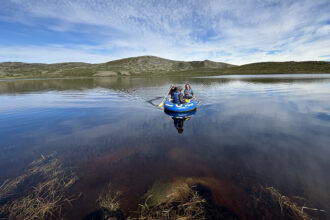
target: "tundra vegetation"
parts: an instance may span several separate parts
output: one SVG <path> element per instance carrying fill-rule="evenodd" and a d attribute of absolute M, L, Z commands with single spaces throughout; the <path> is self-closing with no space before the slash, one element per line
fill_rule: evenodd
<path fill-rule="evenodd" d="M 93 77 L 128 76 L 205 76 L 214 75 L 237 74 L 272 74 L 295 73 L 330 73 L 330 62 L 320 61 L 292 62 L 272 62 L 254 63 L 240 66 L 219 62 L 215 62 L 207 60 L 201 61 L 193 61 L 187 62 L 170 60 L 152 56 L 141 56 L 111 61 L 104 63 L 94 64 L 74 62 L 50 64 L 31 63 L 11 62 L 0 63 L 0 78 L 50 78 L 73 77 Z"/>

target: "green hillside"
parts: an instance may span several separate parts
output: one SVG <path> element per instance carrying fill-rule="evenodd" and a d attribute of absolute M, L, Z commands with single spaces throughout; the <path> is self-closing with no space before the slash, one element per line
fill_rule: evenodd
<path fill-rule="evenodd" d="M 95 77 L 118 76 L 137 76 L 141 75 L 146 76 L 181 75 L 193 76 L 194 75 L 211 75 L 234 74 L 264 74 L 287 73 L 330 73 L 330 62 L 317 61 L 295 62 L 272 62 L 256 63 L 239 66 L 219 62 L 215 62 L 207 60 L 203 61 L 195 61 L 187 62 L 170 60 L 152 56 L 144 56 L 140 57 L 135 57 L 111 61 L 106 63 L 95 64 L 81 63 L 76 62 L 70 63 L 45 64 L 33 63 L 8 62 L 0 63 L 0 78 L 43 78 L 66 77 Z"/>
<path fill-rule="evenodd" d="M 140 57 L 136 57 L 117 60 L 99 64 L 77 63 L 40 64 L 36 63 L 28 63 L 10 62 L 0 63 L 0 77 L 5 78 L 10 77 L 21 78 L 30 77 L 34 78 L 35 77 L 41 78 L 46 77 L 76 77 L 80 76 L 84 77 L 103 76 L 118 76 L 141 75 L 162 75 L 170 73 L 192 71 L 200 70 L 200 71 L 212 69 L 213 70 L 220 70 L 218 69 L 233 67 L 234 65 L 224 63 L 208 61 L 209 60 L 201 61 L 194 61 L 190 62 L 176 61 L 150 56 L 144 56 Z"/>
<path fill-rule="evenodd" d="M 270 62 L 254 63 L 235 67 L 221 71 L 221 73 L 226 74 L 271 74 L 294 73 L 330 73 L 330 62 L 318 61 L 293 62 Z"/>

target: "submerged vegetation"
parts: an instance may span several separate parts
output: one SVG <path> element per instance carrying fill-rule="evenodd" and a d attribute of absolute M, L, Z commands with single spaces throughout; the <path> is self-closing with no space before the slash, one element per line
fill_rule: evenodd
<path fill-rule="evenodd" d="M 161 203 L 150 206 L 148 204 L 148 198 L 143 205 L 141 204 L 137 212 L 137 217 L 133 217 L 132 219 L 142 220 L 143 219 L 205 219 L 206 200 L 200 196 L 198 192 L 193 190 L 188 187 L 182 186 L 176 190 L 172 193 L 166 196 L 166 201 Z"/>
<path fill-rule="evenodd" d="M 132 212 L 126 219 L 138 220 L 175 219 L 187 220 L 192 219 L 227 219 L 231 220 L 251 218 L 241 213 L 235 213 L 235 207 L 226 207 L 215 203 L 211 190 L 206 186 L 198 183 L 191 185 L 184 178 L 173 182 L 156 182 L 141 199 L 141 203 L 136 211 Z M 248 207 L 254 219 L 279 219 L 302 220 L 319 219 L 320 213 L 324 212 L 323 210 L 313 209 L 304 206 L 309 202 L 299 197 L 300 203 L 302 200 L 304 205 L 300 205 L 297 202 L 282 194 L 273 187 L 264 187 L 260 186 L 249 192 L 248 196 L 249 200 L 249 204 L 239 204 Z M 125 218 L 120 208 L 120 193 L 113 191 L 110 184 L 105 190 L 101 192 L 98 201 L 100 209 L 88 215 L 85 219 L 115 219 L 120 220 Z M 315 211 L 309 214 L 305 211 L 309 209 Z"/>
<path fill-rule="evenodd" d="M 193 76 L 233 74 L 253 74 L 298 73 L 330 73 L 330 62 L 317 61 L 299 62 L 272 62 L 256 63 L 239 66 L 220 62 L 215 62 L 207 60 L 201 61 L 193 61 L 187 62 L 170 60 L 152 56 L 142 56 L 111 61 L 106 63 L 95 64 L 81 63 L 67 63 L 47 64 L 31 63 L 9 62 L 0 63 L 0 78 L 45 78 L 68 77 L 98 77 L 121 76 L 164 76 L 168 75 Z"/>
<path fill-rule="evenodd" d="M 304 199 L 299 197 L 295 197 L 292 199 L 280 193 L 279 191 L 272 187 L 264 187 L 260 186 L 260 187 L 253 197 L 252 202 L 255 202 L 255 207 L 256 215 L 259 216 L 259 219 L 283 219 L 304 220 L 317 219 L 324 214 L 324 210 L 315 209 L 313 208 L 309 208 L 305 206 L 308 201 Z M 315 211 L 309 214 L 306 211 L 307 209 Z M 302 205 L 298 204 L 302 202 Z"/>
<path fill-rule="evenodd" d="M 205 180 L 192 178 L 176 178 L 175 180 L 169 181 L 156 181 L 146 193 L 141 198 L 141 202 L 135 211 L 125 215 L 121 207 L 121 193 L 113 188 L 111 184 L 107 185 L 100 193 L 98 198 L 95 203 L 99 209 L 87 215 L 84 219 L 115 219 L 119 220 L 123 219 L 142 220 L 147 219 L 151 220 L 156 219 L 234 219 L 246 218 L 245 213 L 237 213 L 236 207 L 224 204 L 219 204 L 214 200 L 212 191 Z M 78 196 L 70 195 L 69 190 L 79 178 L 70 170 L 64 168 L 60 160 L 51 155 L 49 156 L 43 156 L 39 159 L 33 162 L 27 170 L 21 175 L 16 178 L 5 181 L 0 187 L 0 219 L 60 219 L 66 215 L 62 211 L 64 206 L 70 207 L 73 200 L 78 198 Z M 298 220 L 317 219 L 325 215 L 325 211 L 313 208 L 310 208 L 308 201 L 298 197 L 295 198 L 297 201 L 282 194 L 273 187 L 255 187 L 247 192 L 248 203 L 244 205 L 244 199 L 236 203 L 249 209 L 250 215 L 254 219 L 291 219 Z"/>
<path fill-rule="evenodd" d="M 0 187 L 0 219 L 52 219 L 61 217 L 62 213 L 62 207 L 66 204 L 70 204 L 74 197 L 66 194 L 67 191 L 78 179 L 76 175 L 70 171 L 64 169 L 60 160 L 51 155 L 52 156 L 43 156 L 31 164 L 29 169 L 23 174 L 14 179 L 5 181 Z"/>

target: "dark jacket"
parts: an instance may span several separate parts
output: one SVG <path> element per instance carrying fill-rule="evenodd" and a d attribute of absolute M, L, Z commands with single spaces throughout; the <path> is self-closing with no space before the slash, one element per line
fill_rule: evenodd
<path fill-rule="evenodd" d="M 173 103 L 178 104 L 186 103 L 185 102 L 185 100 L 182 93 L 180 92 L 175 92 L 173 96 Z"/>
<path fill-rule="evenodd" d="M 169 94 L 170 94 L 172 99 L 173 99 L 173 96 L 176 90 L 176 87 L 174 87 L 170 89 Z"/>

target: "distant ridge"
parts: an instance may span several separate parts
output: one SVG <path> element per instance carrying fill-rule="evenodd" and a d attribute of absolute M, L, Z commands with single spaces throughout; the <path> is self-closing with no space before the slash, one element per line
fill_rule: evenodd
<path fill-rule="evenodd" d="M 200 61 L 176 61 L 153 56 L 141 56 L 121 59 L 98 64 L 93 64 L 78 62 L 74 62 L 50 64 L 33 63 L 11 62 L 6 62 L 0 63 L 0 78 L 40 78 L 63 77 L 93 77 L 116 76 L 139 76 L 137 75 L 152 76 L 179 75 L 187 76 L 202 75 L 242 74 L 299 73 L 330 73 L 330 62 L 320 61 L 292 62 L 271 62 L 255 63 L 239 66 L 221 62 L 216 62 L 208 60 Z"/>
<path fill-rule="evenodd" d="M 119 72 L 123 70 L 133 74 L 146 73 L 151 73 L 156 71 L 165 73 L 170 72 L 184 71 L 197 69 L 214 68 L 218 69 L 231 67 L 235 66 L 230 64 L 225 63 L 208 61 L 209 60 L 201 61 L 194 61 L 188 62 L 171 60 L 153 56 L 141 56 L 139 57 L 135 57 L 112 61 L 105 63 L 110 67 L 115 70 L 117 67 Z"/>
<path fill-rule="evenodd" d="M 300 62 L 288 61 L 286 62 L 267 62 L 253 63 L 240 66 L 236 66 L 232 68 L 221 71 L 222 74 L 284 74 L 289 73 L 287 74 L 302 73 L 330 73 L 330 62 L 324 61 L 304 61 Z"/>

